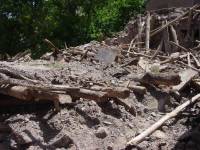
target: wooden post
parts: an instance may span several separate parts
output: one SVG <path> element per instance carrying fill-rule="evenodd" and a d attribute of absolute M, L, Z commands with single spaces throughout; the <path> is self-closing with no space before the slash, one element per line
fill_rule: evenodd
<path fill-rule="evenodd" d="M 145 44 L 145 48 L 148 50 L 150 47 L 150 23 L 151 19 L 150 12 L 147 12 L 146 23 L 146 35 Z"/>
<path fill-rule="evenodd" d="M 168 27 L 166 27 L 163 32 L 164 45 L 165 51 L 166 53 L 171 54 L 171 51 L 169 43 L 169 34 Z M 167 21 L 166 21 L 164 22 L 163 23 L 163 24 L 167 24 Z"/>
<path fill-rule="evenodd" d="M 142 28 L 142 24 L 141 15 L 138 15 L 138 34 L 137 43 L 143 42 L 142 41 L 142 36 L 141 38 Z M 140 48 L 140 44 L 138 44 L 138 48 Z"/>

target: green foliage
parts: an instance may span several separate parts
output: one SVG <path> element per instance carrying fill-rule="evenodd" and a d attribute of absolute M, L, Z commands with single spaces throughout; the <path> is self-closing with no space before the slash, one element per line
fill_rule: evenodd
<path fill-rule="evenodd" d="M 91 37 L 93 38 L 97 38 L 106 36 L 110 36 L 112 33 L 113 32 L 118 31 L 128 20 L 131 16 L 133 16 L 142 9 L 143 4 L 143 0 L 107 0 L 105 4 L 103 6 L 97 7 L 96 6 L 95 12 L 92 17 L 91 22 L 90 29 Z"/>
<path fill-rule="evenodd" d="M 43 41 L 44 38 L 47 38 L 57 45 L 64 45 L 65 41 L 69 45 L 75 45 L 87 42 L 94 39 L 101 39 L 106 36 L 110 36 L 114 32 L 120 30 L 127 21 L 131 16 L 135 15 L 136 12 L 140 11 L 143 5 L 143 0 L 73 0 L 2 0 L 0 3 L 0 53 L 8 53 L 12 55 L 27 49 L 31 49 L 34 55 L 36 56 L 41 54 L 48 50 L 47 46 Z"/>

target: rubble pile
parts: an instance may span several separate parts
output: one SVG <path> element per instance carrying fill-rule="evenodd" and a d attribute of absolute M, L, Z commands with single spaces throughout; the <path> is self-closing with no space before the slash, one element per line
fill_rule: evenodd
<path fill-rule="evenodd" d="M 198 142 L 188 136 L 180 140 L 191 139 L 187 142 L 177 142 L 186 126 L 177 124 L 173 127 L 172 123 L 180 112 L 184 112 L 187 117 L 191 115 L 195 118 L 199 111 L 199 103 L 198 103 L 200 88 L 199 71 L 200 73 L 200 58 L 199 54 L 200 44 L 200 18 L 200 5 L 196 5 L 190 8 L 172 8 L 148 12 L 143 15 L 138 15 L 136 19 L 129 22 L 124 32 L 119 33 L 119 36 L 100 42 L 93 41 L 87 44 L 75 47 L 65 47 L 65 49 L 60 49 L 47 39 L 44 40 L 53 51 L 46 54 L 38 60 L 32 60 L 28 51 L 20 53 L 14 57 L 0 63 L 0 90 L 1 98 L 0 105 L 2 109 L 0 132 L 0 146 L 15 149 L 53 149 L 57 148 L 72 149 L 123 149 L 140 148 L 149 149 L 163 147 L 163 149 L 180 148 L 183 146 L 193 146 L 199 148 Z M 34 108 L 32 113 L 24 113 L 31 107 L 28 106 L 37 104 L 46 107 L 41 114 L 39 110 L 37 115 Z M 19 108 L 15 106 L 29 107 L 22 112 L 18 110 L 14 110 L 14 115 L 6 115 L 10 108 Z M 196 103 L 189 112 L 187 108 L 192 103 Z M 53 104 L 53 108 L 48 105 Z"/>

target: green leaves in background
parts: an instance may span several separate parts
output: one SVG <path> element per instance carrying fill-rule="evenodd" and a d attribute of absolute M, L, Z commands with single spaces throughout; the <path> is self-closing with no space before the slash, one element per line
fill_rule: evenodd
<path fill-rule="evenodd" d="M 43 39 L 47 38 L 52 41 L 59 46 L 63 46 L 65 42 L 69 45 L 75 45 L 84 43 L 89 41 L 95 39 L 99 40 L 108 36 L 112 35 L 113 32 L 119 31 L 123 27 L 130 17 L 134 15 L 138 12 L 142 10 L 143 0 L 73 0 L 7 0 L 5 1 L 0 1 L 0 53 L 7 53 L 13 55 L 19 52 L 27 49 L 31 49 L 34 56 L 37 56 L 47 51 L 48 50 L 47 46 L 43 43 Z"/>

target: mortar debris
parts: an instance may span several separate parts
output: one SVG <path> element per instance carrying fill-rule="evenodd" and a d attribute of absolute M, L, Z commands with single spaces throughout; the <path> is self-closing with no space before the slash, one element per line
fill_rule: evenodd
<path fill-rule="evenodd" d="M 115 150 L 122 149 L 173 149 L 177 150 L 200 149 L 199 134 L 199 110 L 200 106 L 198 101 L 200 89 L 200 57 L 199 53 L 200 47 L 200 5 L 195 5 L 189 8 L 172 8 L 149 11 L 139 15 L 128 23 L 125 29 L 113 38 L 109 38 L 101 42 L 93 41 L 87 44 L 64 49 L 60 49 L 47 39 L 44 40 L 53 51 L 45 54 L 38 60 L 32 60 L 29 51 L 22 52 L 9 59 L 0 61 L 0 94 L 1 100 L 0 105 L 1 109 L 0 124 L 0 149 L 26 149 L 30 150 L 51 149 L 68 149 L 72 150 L 77 149 L 83 150 L 106 149 L 111 149 Z M 160 124 L 147 133 L 145 131 L 150 129 L 154 123 Z M 135 141 L 136 136 L 145 135 L 142 139 Z M 161 117 L 168 118 L 161 123 L 159 122 Z M 165 116 L 172 114 L 169 118 Z"/>

